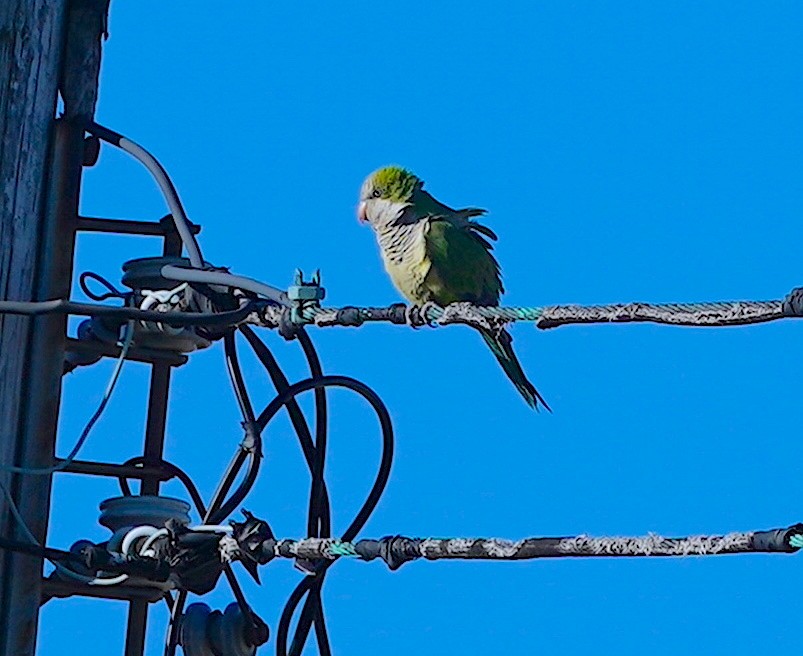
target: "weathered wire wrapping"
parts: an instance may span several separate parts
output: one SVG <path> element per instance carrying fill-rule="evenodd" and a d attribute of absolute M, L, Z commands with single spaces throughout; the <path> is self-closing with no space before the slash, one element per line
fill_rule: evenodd
<path fill-rule="evenodd" d="M 337 539 L 265 540 L 262 545 L 263 563 L 277 557 L 310 560 L 335 560 L 342 557 L 357 557 L 363 560 L 382 559 L 392 569 L 396 569 L 406 562 L 417 559 L 516 560 L 570 557 L 651 557 L 704 556 L 746 553 L 794 553 L 800 550 L 790 544 L 791 536 L 803 535 L 803 524 L 796 524 L 792 527 L 750 532 L 735 532 L 722 535 L 669 538 L 654 534 L 632 537 L 592 537 L 588 536 L 529 538 L 516 541 L 492 538 L 414 538 L 399 536 L 389 536 L 377 540 L 365 539 L 354 542 L 345 542 Z"/>
<path fill-rule="evenodd" d="M 310 305 L 295 314 L 303 324 L 321 327 L 338 326 L 358 326 L 370 322 L 384 322 L 415 327 L 465 324 L 480 328 L 491 328 L 514 322 L 533 322 L 538 329 L 546 329 L 575 324 L 622 323 L 646 322 L 682 326 L 720 327 L 763 323 L 776 320 L 803 316 L 803 288 L 797 288 L 782 300 L 687 303 L 638 303 L 595 305 L 558 305 L 539 307 L 512 307 L 476 306 L 469 303 L 457 303 L 442 307 L 429 303 L 419 307 L 396 304 L 385 307 L 355 307 L 327 308 Z M 276 328 L 286 323 L 288 310 L 278 307 L 266 307 L 259 312 L 251 314 L 246 321 L 268 328 Z"/>

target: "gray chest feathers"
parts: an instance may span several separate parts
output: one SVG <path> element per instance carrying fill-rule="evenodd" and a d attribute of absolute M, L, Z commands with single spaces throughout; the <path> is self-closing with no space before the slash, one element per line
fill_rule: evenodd
<path fill-rule="evenodd" d="M 427 225 L 427 221 L 420 221 L 412 224 L 392 225 L 384 227 L 378 231 L 377 238 L 382 251 L 383 257 L 387 264 L 394 266 L 417 265 L 421 263 L 425 255 L 425 233 Z"/>
<path fill-rule="evenodd" d="M 420 303 L 430 300 L 426 283 L 427 277 L 430 271 L 431 262 L 426 256 L 426 247 L 425 236 L 428 222 L 422 221 L 417 223 L 391 227 L 376 233 L 380 245 L 385 267 L 397 289 L 411 302 Z"/>

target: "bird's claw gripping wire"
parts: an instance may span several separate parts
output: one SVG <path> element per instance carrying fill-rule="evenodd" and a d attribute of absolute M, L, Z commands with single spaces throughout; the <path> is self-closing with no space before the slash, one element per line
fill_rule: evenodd
<path fill-rule="evenodd" d="M 437 317 L 442 312 L 442 308 L 437 304 L 431 301 L 428 301 L 421 305 L 410 305 L 405 308 L 405 323 L 414 329 L 417 329 L 424 326 L 432 327 L 436 327 L 439 321 Z"/>

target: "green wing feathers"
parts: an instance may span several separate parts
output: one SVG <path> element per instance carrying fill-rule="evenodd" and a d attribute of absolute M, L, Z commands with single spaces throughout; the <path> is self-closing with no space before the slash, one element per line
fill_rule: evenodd
<path fill-rule="evenodd" d="M 503 330 L 497 336 L 484 330 L 479 331 L 508 377 L 513 383 L 528 405 L 534 409 L 538 409 L 538 403 L 542 404 L 551 413 L 551 409 L 546 402 L 526 376 L 521 365 L 512 348 L 512 338 L 508 332 Z"/>
<path fill-rule="evenodd" d="M 482 209 L 473 207 L 454 209 L 440 202 L 423 189 L 423 181 L 410 172 L 397 166 L 379 169 L 366 179 L 360 193 L 359 215 L 361 219 L 372 217 L 370 222 L 377 235 L 386 268 L 394 284 L 406 299 L 417 304 L 433 303 L 442 306 L 463 302 L 481 306 L 498 306 L 504 289 L 499 265 L 493 253 L 493 242 L 498 239 L 493 230 L 477 221 L 487 213 Z M 531 408 L 538 409 L 541 405 L 550 410 L 547 404 L 528 379 L 512 348 L 512 338 L 506 330 L 494 330 L 484 322 L 478 330 L 508 377 Z"/>
<path fill-rule="evenodd" d="M 499 297 L 503 290 L 499 265 L 491 253 L 492 246 L 476 228 L 485 228 L 467 220 L 464 225 L 457 225 L 447 218 L 431 217 L 426 237 L 426 254 L 432 265 L 425 283 L 431 300 L 440 305 L 463 301 L 471 302 L 480 305 L 498 305 Z M 482 233 L 495 238 L 490 230 L 486 229 Z"/>
<path fill-rule="evenodd" d="M 448 217 L 430 216 L 426 239 L 426 255 L 431 265 L 424 284 L 430 300 L 442 306 L 457 302 L 469 302 L 479 305 L 498 305 L 503 288 L 499 266 L 491 251 L 493 247 L 489 240 L 495 240 L 496 236 L 490 229 L 469 219 L 485 212 L 477 209 L 452 211 Z M 504 330 L 496 334 L 480 329 L 481 334 L 506 374 L 529 405 L 536 410 L 541 403 L 548 411 L 549 407 L 528 379 L 512 348 L 512 337 Z"/>

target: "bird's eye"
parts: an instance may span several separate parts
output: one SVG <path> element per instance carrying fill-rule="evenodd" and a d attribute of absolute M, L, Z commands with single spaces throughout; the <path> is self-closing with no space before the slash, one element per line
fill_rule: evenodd
<path fill-rule="evenodd" d="M 374 198 L 379 198 L 381 195 L 380 191 L 377 189 L 376 189 L 372 192 L 371 196 Z"/>

